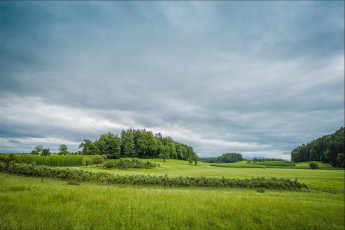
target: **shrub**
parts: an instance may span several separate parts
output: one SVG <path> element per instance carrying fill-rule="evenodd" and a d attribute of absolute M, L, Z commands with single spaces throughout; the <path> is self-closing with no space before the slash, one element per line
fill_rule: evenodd
<path fill-rule="evenodd" d="M 110 173 L 100 172 L 97 173 L 74 169 L 65 168 L 65 169 L 51 167 L 39 165 L 35 165 L 23 163 L 16 163 L 12 162 L 2 164 L 2 171 L 10 173 L 41 177 L 48 177 L 82 181 L 94 181 L 103 183 L 114 184 L 148 185 L 173 186 L 185 186 L 208 187 L 248 188 L 256 189 L 260 188 L 286 190 L 294 190 L 309 189 L 306 185 L 297 181 L 297 178 L 293 181 L 289 179 L 280 178 L 268 178 L 262 177 L 247 179 L 220 178 L 202 177 L 168 177 L 167 175 L 163 176 L 137 175 L 115 175 Z"/>
<path fill-rule="evenodd" d="M 259 193 L 264 193 L 266 191 L 262 188 L 259 188 L 255 190 Z"/>
<path fill-rule="evenodd" d="M 109 160 L 104 163 L 104 167 L 109 169 L 112 168 L 126 169 L 131 168 L 144 168 L 148 169 L 149 168 L 153 168 L 157 167 L 157 164 L 150 162 L 149 161 L 145 162 L 136 158 L 119 158 L 121 159 L 113 160 Z"/>
<path fill-rule="evenodd" d="M 31 154 L 35 155 L 39 155 L 39 152 L 37 150 L 33 150 L 32 149 Z"/>
<path fill-rule="evenodd" d="M 104 167 L 108 169 L 116 167 L 115 166 L 115 161 L 113 160 L 109 160 L 104 163 Z"/>
<path fill-rule="evenodd" d="M 317 162 L 310 162 L 309 165 L 311 169 L 315 169 L 319 168 L 319 166 Z"/>
<path fill-rule="evenodd" d="M 97 164 L 97 166 L 98 166 L 104 162 L 105 160 L 101 155 L 97 155 L 93 158 L 93 162 Z"/>
<path fill-rule="evenodd" d="M 94 161 L 92 159 L 88 157 L 84 157 L 82 160 L 82 164 L 86 166 L 86 167 Z"/>

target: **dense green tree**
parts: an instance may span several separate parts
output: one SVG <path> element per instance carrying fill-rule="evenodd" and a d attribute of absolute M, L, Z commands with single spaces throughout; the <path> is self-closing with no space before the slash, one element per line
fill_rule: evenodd
<path fill-rule="evenodd" d="M 137 157 L 136 148 L 135 150 L 134 134 L 132 130 L 126 130 L 128 131 L 122 130 L 121 135 L 122 142 L 121 151 L 121 156 L 124 157 Z"/>
<path fill-rule="evenodd" d="M 41 153 L 43 150 L 43 146 L 41 145 L 37 145 L 35 148 L 35 150 L 39 153 Z"/>
<path fill-rule="evenodd" d="M 39 152 L 35 149 L 36 150 L 32 150 L 31 153 L 31 154 L 35 155 L 39 155 Z"/>
<path fill-rule="evenodd" d="M 187 150 L 186 146 L 180 143 L 176 142 L 175 144 L 176 148 L 177 159 L 185 159 L 185 157 L 187 154 Z"/>
<path fill-rule="evenodd" d="M 79 148 L 83 148 L 81 152 L 82 152 L 82 155 L 95 155 L 100 154 L 100 151 L 97 145 L 91 141 L 87 139 L 84 139 L 84 142 L 79 145 Z"/>
<path fill-rule="evenodd" d="M 167 151 L 169 155 L 169 158 L 176 159 L 177 159 L 177 157 L 175 143 L 172 139 L 171 137 L 165 137 L 167 138 L 162 138 L 161 141 L 162 143 L 165 147 L 165 151 Z"/>
<path fill-rule="evenodd" d="M 239 153 L 226 153 L 224 154 L 223 154 L 217 158 L 217 162 L 222 163 L 232 163 L 240 161 L 243 161 L 243 158 L 241 154 Z M 256 159 L 253 159 L 253 161 L 256 161 Z"/>
<path fill-rule="evenodd" d="M 50 151 L 48 147 L 47 149 L 43 149 L 42 152 L 42 156 L 49 156 L 50 155 Z"/>
<path fill-rule="evenodd" d="M 103 157 L 100 155 L 96 155 L 95 157 L 94 155 L 93 162 L 97 164 L 97 167 L 105 161 L 104 157 Z"/>
<path fill-rule="evenodd" d="M 156 156 L 157 150 L 158 147 L 156 138 L 153 136 L 152 132 L 141 132 L 138 138 L 137 143 L 137 150 L 139 155 L 147 157 L 152 158 Z"/>
<path fill-rule="evenodd" d="M 317 162 L 310 162 L 309 165 L 311 169 L 315 169 L 319 168 L 319 166 Z"/>
<path fill-rule="evenodd" d="M 97 146 L 100 151 L 101 154 L 109 156 L 111 158 L 116 158 L 114 159 L 120 158 L 121 154 L 121 151 L 122 139 L 115 135 L 110 132 L 106 133 L 108 134 L 102 134 L 99 138 L 99 139 L 95 141 L 95 145 Z"/>
<path fill-rule="evenodd" d="M 345 159 L 342 157 L 345 152 L 345 144 L 344 127 L 339 128 L 335 133 L 318 138 L 305 145 L 305 143 L 295 148 L 291 153 L 291 160 L 295 162 L 315 161 L 319 160 L 325 163 L 329 163 L 333 166 L 339 167 L 343 167 Z"/>
<path fill-rule="evenodd" d="M 65 145 L 63 144 L 59 146 L 59 155 L 65 155 L 69 154 L 68 149 L 69 148 Z"/>
<path fill-rule="evenodd" d="M 185 160 L 197 158 L 197 156 L 192 147 L 175 141 L 170 137 L 163 137 L 161 133 L 154 135 L 151 132 L 144 129 L 133 129 L 131 128 L 126 130 L 122 130 L 120 137 L 110 133 L 100 135 L 100 137 L 93 142 L 87 139 L 78 146 L 82 148 L 81 155 L 95 155 L 99 154 L 108 156 L 110 158 L 128 157 L 151 158 L 159 157 L 160 153 L 168 154 L 168 157 L 174 159 L 180 159 Z"/>
<path fill-rule="evenodd" d="M 160 152 L 158 156 L 159 158 L 163 159 L 164 162 L 167 161 L 165 160 L 170 158 L 170 151 L 168 146 L 166 146 L 162 145 L 161 147 L 160 145 Z"/>
<path fill-rule="evenodd" d="M 91 158 L 87 157 L 83 157 L 82 162 L 82 164 L 86 166 L 86 167 L 92 163 L 93 161 Z"/>

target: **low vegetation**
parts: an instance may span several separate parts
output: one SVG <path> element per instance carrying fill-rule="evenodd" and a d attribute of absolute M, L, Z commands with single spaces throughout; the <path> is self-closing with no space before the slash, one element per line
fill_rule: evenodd
<path fill-rule="evenodd" d="M 121 159 L 113 160 L 109 160 L 104 163 L 104 167 L 108 169 L 115 168 L 121 169 L 138 168 L 147 168 L 145 169 L 154 168 L 160 165 L 152 162 L 148 161 L 145 162 L 139 159 L 135 158 L 119 158 Z"/>
<path fill-rule="evenodd" d="M 195 186 L 198 187 L 218 187 L 241 188 L 261 188 L 285 190 L 295 190 L 308 189 L 308 186 L 297 181 L 297 178 L 294 180 L 273 177 L 269 178 L 262 177 L 241 179 L 209 177 L 168 177 L 167 175 L 163 176 L 137 175 L 116 175 L 111 173 L 99 172 L 90 172 L 76 169 L 64 168 L 66 169 L 58 168 L 54 168 L 47 166 L 39 166 L 31 164 L 8 162 L 0 162 L 0 171 L 5 172 L 30 176 L 58 178 L 81 181 L 93 181 L 110 184 L 146 185 L 174 186 L 183 187 Z"/>
<path fill-rule="evenodd" d="M 0 154 L 0 160 L 7 161 L 14 161 L 20 163 L 26 163 L 30 164 L 34 163 L 38 165 L 43 165 L 55 167 L 79 166 L 83 165 L 83 159 L 85 158 L 89 158 L 88 165 L 102 163 L 104 160 L 103 156 L 97 155 L 84 156 L 80 155 L 61 155 L 53 154 L 48 156 L 44 156 L 31 154 Z"/>
<path fill-rule="evenodd" d="M 66 185 L 66 180 L 45 178 L 43 184 L 41 178 L 18 176 L 0 172 L 0 229 L 59 229 L 63 230 L 84 229 L 200 229 L 304 229 L 342 230 L 344 226 L 344 194 L 335 194 L 320 192 L 305 192 L 245 189 L 207 188 L 188 187 L 184 188 L 170 188 L 155 186 L 105 185 L 90 182 L 77 185 Z M 190 169 L 196 170 L 199 168 L 194 166 Z M 315 173 L 319 172 L 308 170 Z M 332 173 L 337 171 L 328 171 Z"/>

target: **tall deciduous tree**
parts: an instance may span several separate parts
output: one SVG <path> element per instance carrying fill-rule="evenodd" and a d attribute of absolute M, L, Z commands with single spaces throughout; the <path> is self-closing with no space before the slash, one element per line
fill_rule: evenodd
<path fill-rule="evenodd" d="M 121 156 L 126 157 L 137 157 L 135 146 L 134 137 L 134 133 L 130 130 L 124 131 L 126 130 L 122 130 L 121 135 L 122 142 L 121 151 Z"/>
<path fill-rule="evenodd" d="M 95 141 L 96 146 L 97 146 L 103 156 L 103 153 L 111 158 L 120 158 L 121 152 L 122 139 L 115 135 L 110 132 L 106 133 L 108 134 L 102 134 L 99 139 Z"/>

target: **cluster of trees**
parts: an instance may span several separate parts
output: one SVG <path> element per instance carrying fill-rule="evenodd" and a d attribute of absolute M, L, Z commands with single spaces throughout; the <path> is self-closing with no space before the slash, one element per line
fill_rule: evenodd
<path fill-rule="evenodd" d="M 66 168 L 54 168 L 47 166 L 30 164 L 0 161 L 0 171 L 10 173 L 41 177 L 46 177 L 59 178 L 78 181 L 95 181 L 103 183 L 112 184 L 150 185 L 167 186 L 178 186 L 217 187 L 246 188 L 261 188 L 285 190 L 293 190 L 308 189 L 308 186 L 297 181 L 297 178 L 293 180 L 282 178 L 269 178 L 261 177 L 257 178 L 243 179 L 211 177 L 175 177 L 161 176 L 139 175 L 116 175 L 111 173 L 99 172 L 90 172 L 81 170 Z"/>
<path fill-rule="evenodd" d="M 226 153 L 224 154 L 223 154 L 217 158 L 218 162 L 221 163 L 234 163 L 239 161 L 243 161 L 243 158 L 241 154 L 239 153 Z"/>
<path fill-rule="evenodd" d="M 259 158 L 253 157 L 251 161 L 256 162 L 272 161 L 286 161 L 288 160 L 276 158 Z"/>
<path fill-rule="evenodd" d="M 239 153 L 225 153 L 218 157 L 204 158 L 200 158 L 200 161 L 211 163 L 234 163 L 239 161 L 243 161 L 243 158 L 241 154 Z"/>
<path fill-rule="evenodd" d="M 51 155 L 50 149 L 49 148 L 45 148 L 41 145 L 37 145 L 34 150 L 31 151 L 31 154 L 36 155 L 48 156 Z M 78 153 L 69 152 L 68 149 L 68 147 L 64 144 L 63 144 L 59 146 L 59 150 L 58 154 L 61 155 L 77 155 Z"/>
<path fill-rule="evenodd" d="M 314 140 L 306 145 L 304 144 L 294 149 L 291 153 L 291 160 L 295 162 L 317 161 L 321 161 L 325 163 L 330 163 L 334 167 L 345 167 L 345 156 L 344 158 L 345 149 L 344 127 L 342 127 L 334 133 L 329 135 L 324 136 Z"/>
<path fill-rule="evenodd" d="M 130 157 L 133 158 L 161 158 L 165 161 L 167 159 L 179 159 L 197 162 L 198 158 L 192 147 L 175 141 L 170 137 L 163 137 L 161 133 L 154 135 L 150 131 L 135 129 L 122 130 L 120 137 L 110 132 L 105 134 L 100 135 L 100 137 L 94 141 L 84 139 L 84 142 L 80 144 L 79 148 L 82 148 L 81 153 L 84 155 L 106 155 L 107 158 L 114 159 Z"/>

